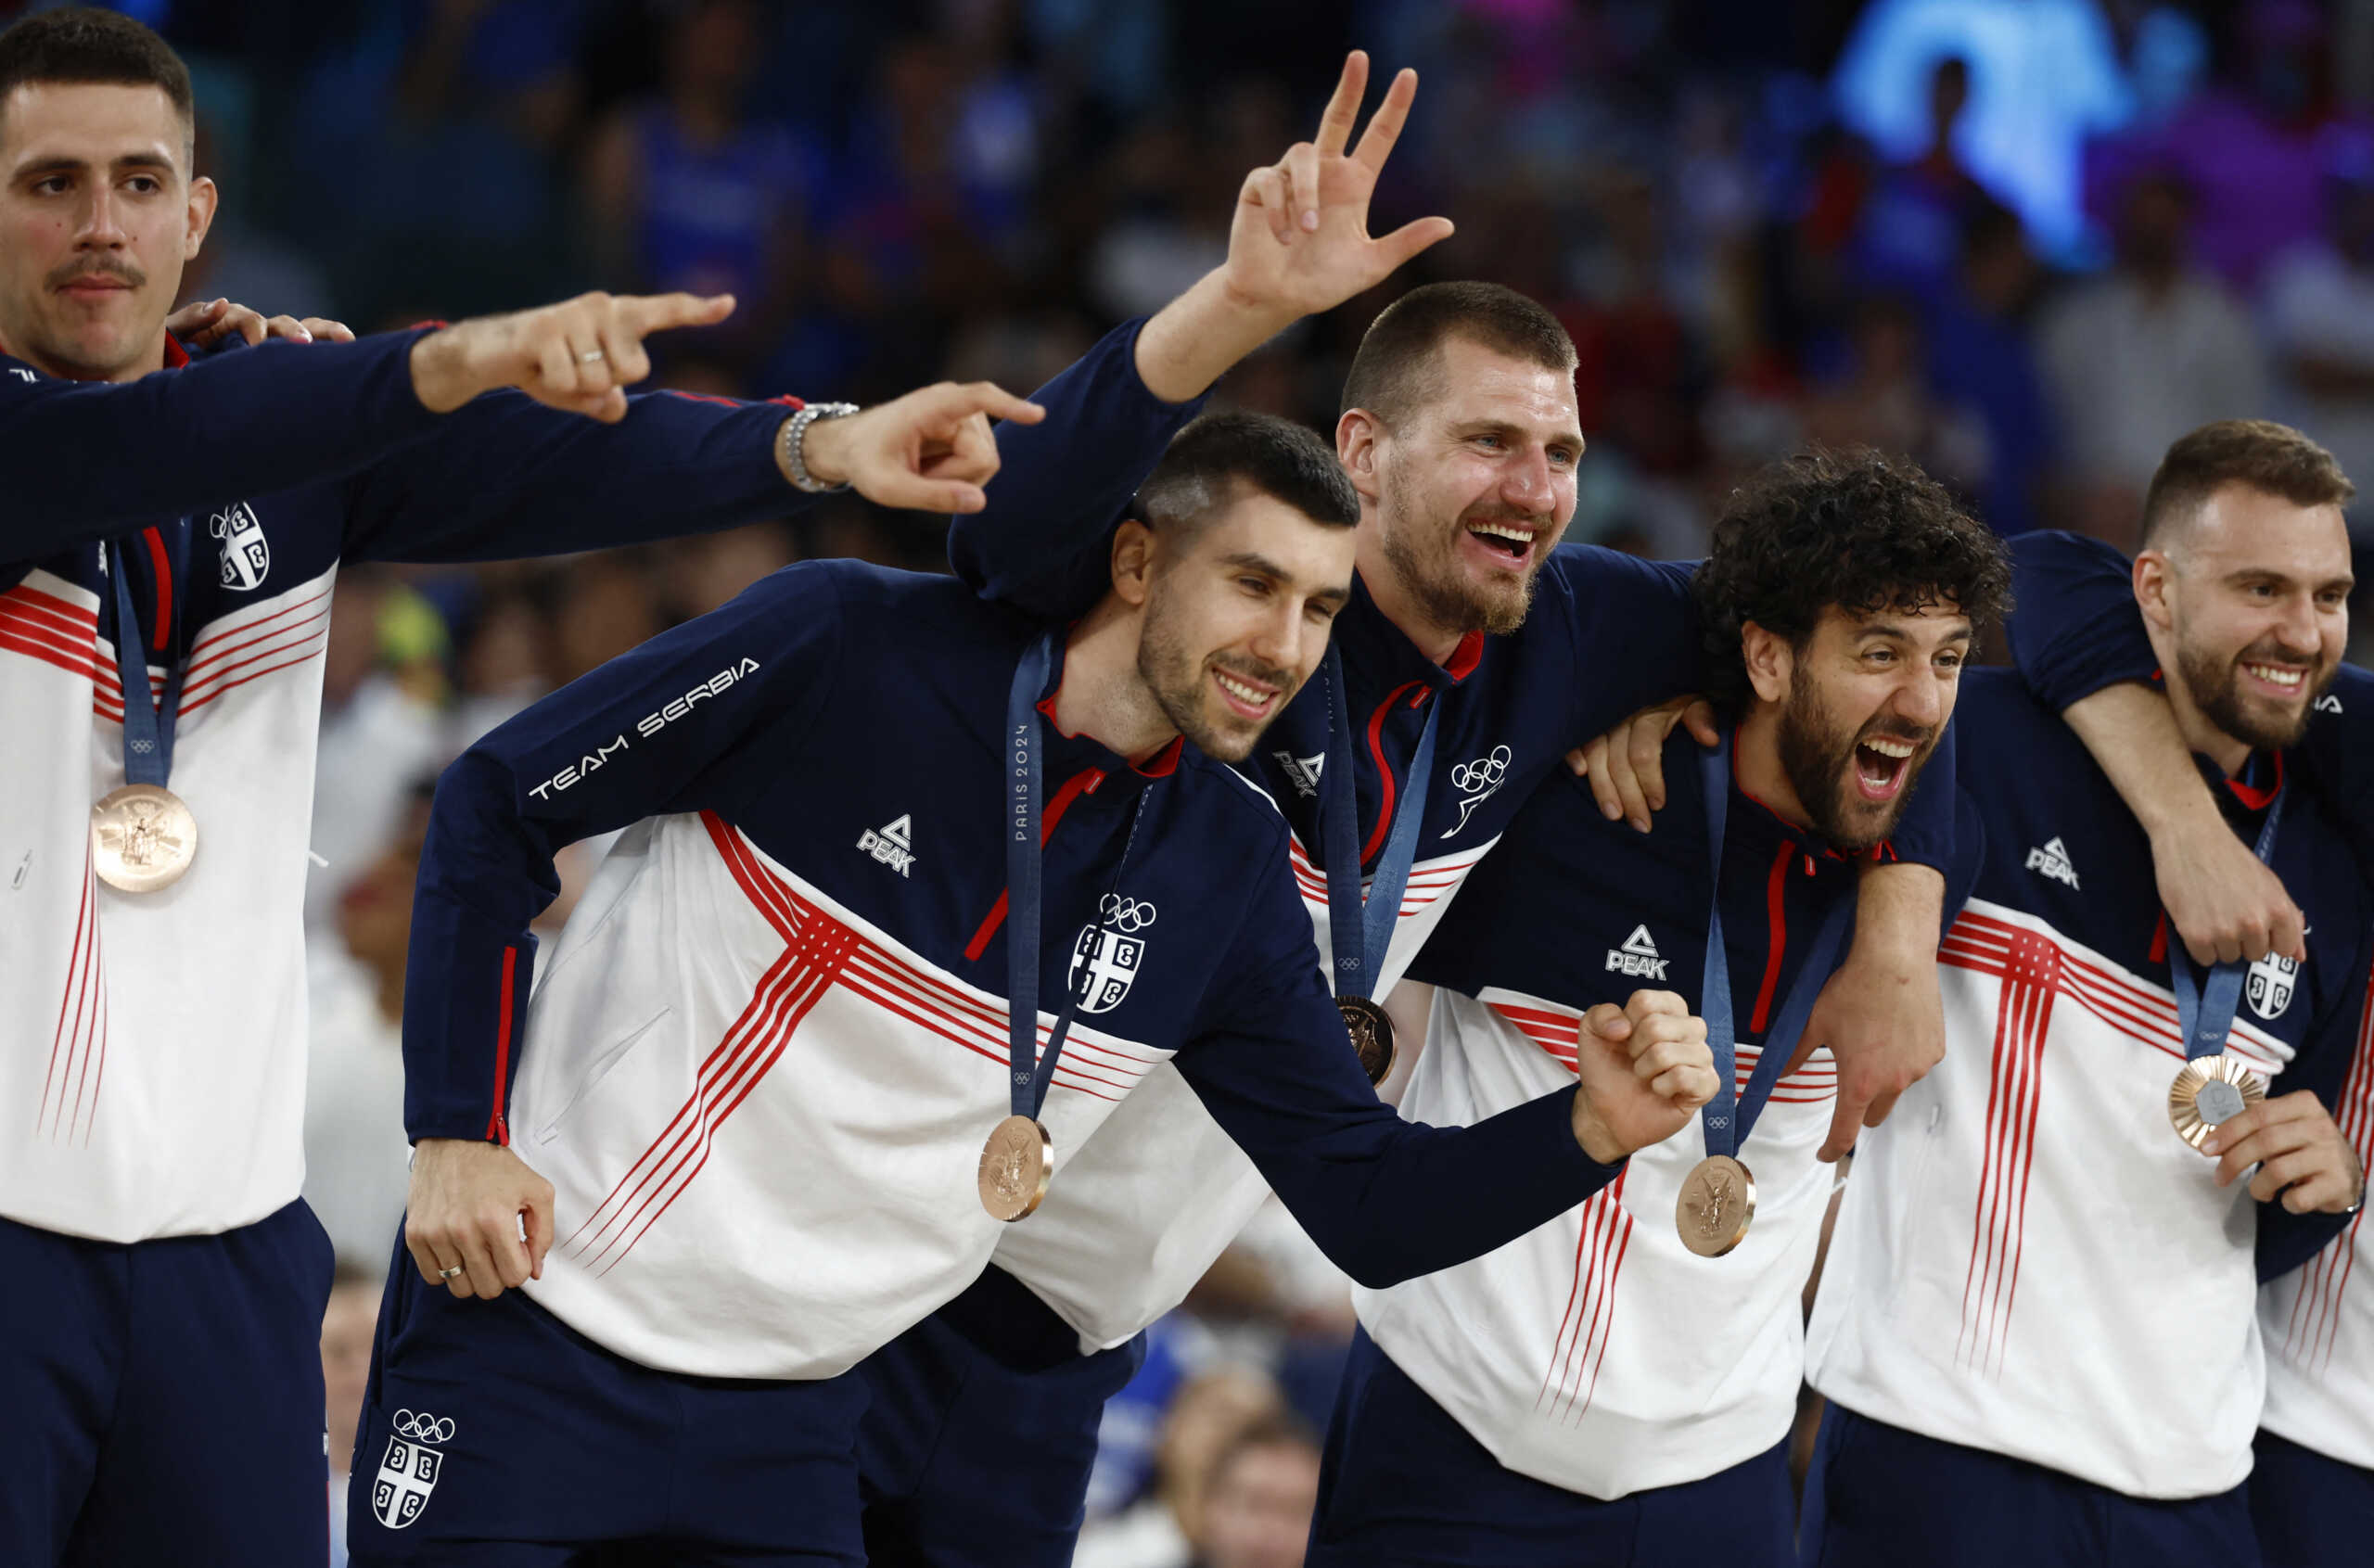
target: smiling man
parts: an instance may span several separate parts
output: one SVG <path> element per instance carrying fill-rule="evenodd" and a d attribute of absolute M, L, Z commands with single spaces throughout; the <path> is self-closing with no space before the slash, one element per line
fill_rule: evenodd
<path fill-rule="evenodd" d="M 329 1282 L 329 1245 L 300 1197 L 306 1036 L 301 911 L 329 598 L 342 559 L 500 559 L 656 539 L 775 518 L 839 480 L 892 505 L 974 505 L 995 461 L 983 410 L 1031 414 L 993 389 L 935 388 L 869 411 L 626 395 L 648 373 L 647 335 L 723 317 L 733 301 L 590 296 L 532 311 L 343 343 L 269 344 L 190 364 L 166 317 L 216 210 L 216 187 L 191 165 L 194 105 L 188 70 L 155 33 L 118 13 L 65 6 L 0 32 L 0 1561 L 43 1568 L 58 1562 L 320 1563 L 326 1549 L 319 1330 Z"/>
<path fill-rule="evenodd" d="M 668 1557 L 862 1563 L 855 1429 L 869 1391 L 855 1364 L 971 1285 L 1001 1241 L 1036 1225 L 1041 1200 L 1112 1178 L 1077 1154 L 1161 1064 L 1175 1070 L 1342 1268 L 1380 1284 L 1476 1256 L 1583 1200 L 1635 1149 L 1674 1132 L 1714 1088 L 1703 1030 L 1670 994 L 1592 1014 L 1579 1082 L 1471 1129 L 1411 1127 L 1377 1102 L 1344 1044 L 1270 801 L 1229 768 L 1318 669 L 1350 585 L 1357 496 L 1317 436 L 1274 418 L 1219 414 L 1181 431 L 1113 545 L 1108 593 L 1069 627 L 988 606 L 955 581 L 833 562 L 796 566 L 544 700 L 473 746 L 440 783 L 413 928 L 405 1025 L 408 1127 L 416 1141 L 407 1241 L 413 1264 L 389 1290 L 366 1409 L 350 1513 L 353 1562 L 542 1565 L 606 1542 L 635 1541 Z M 532 920 L 553 896 L 558 846 L 624 826 L 531 994 Z M 689 690 L 715 693 L 645 744 L 634 720 Z M 544 785 L 590 755 L 610 759 L 564 789 Z M 909 847 L 896 866 L 862 848 L 874 837 Z"/>
<path fill-rule="evenodd" d="M 1338 1398 L 1308 1561 L 1316 1567 L 1477 1563 L 1576 1568 L 1785 1567 L 1794 1560 L 1786 1444 L 1804 1373 L 1800 1304 L 1832 1184 L 1816 1155 L 1832 1112 L 1838 1069 L 1824 1041 L 1801 1038 L 1815 995 L 1842 958 L 1859 861 L 1892 832 L 1950 719 L 1974 631 L 2000 616 L 2010 576 L 2001 543 L 1916 468 L 1869 454 L 1810 454 L 1772 466 L 1729 499 L 1692 586 L 1714 647 L 1707 672 L 1725 721 L 1717 752 L 1676 733 L 1665 758 L 1681 785 L 1647 836 L 1602 815 L 1583 782 L 1558 769 L 1537 789 L 1411 966 L 1410 978 L 1436 987 L 1428 1036 L 1401 1107 L 1427 1123 L 1472 1123 L 1566 1079 L 1580 1018 L 1649 977 L 1697 1001 L 1725 1078 L 1697 1128 L 1634 1156 L 1624 1177 L 1579 1208 L 1474 1261 L 1354 1298 L 1362 1326 Z M 1980 845 L 1974 822 L 1961 834 L 1950 899 L 1966 895 Z M 1728 1207 L 1698 1172 L 1738 1167 Z"/>
<path fill-rule="evenodd" d="M 2263 1399 L 2322 1438 L 2363 1427 L 2362 1417 L 2297 1375 L 2270 1382 L 2256 1284 L 2290 1272 L 2332 1240 L 2363 1197 L 2363 1164 L 2330 1115 L 2367 1024 L 2374 900 L 2340 814 L 2365 808 L 2302 786 L 2293 749 L 2346 642 L 2350 555 L 2340 506 L 2351 489 L 2329 456 L 2294 430 L 2227 421 L 2172 446 L 2151 489 L 2131 592 L 2186 749 L 2176 782 L 2215 800 L 2226 834 L 2276 871 L 2305 916 L 2304 959 L 2282 953 L 2200 971 L 2169 929 L 2155 894 L 2154 840 L 2112 784 L 2126 760 L 2098 764 L 2060 713 L 2050 672 L 2032 696 L 2010 670 L 1972 670 L 1960 699 L 1961 782 L 1984 819 L 1986 848 L 1976 887 L 1944 944 L 1948 1057 L 1860 1149 L 1807 1332 L 1809 1381 L 1831 1400 L 1806 1493 L 1805 1559 L 1824 1568 L 2026 1563 L 2039 1567 L 2259 1562 L 2246 1488 Z"/>
<path fill-rule="evenodd" d="M 1512 288 L 1467 280 L 1410 288 L 1370 323 L 1342 389 L 1335 455 L 1360 498 L 1356 580 L 1328 663 L 1244 764 L 1285 814 L 1295 878 L 1347 1022 L 1347 1044 L 1381 1073 L 1392 1056 L 1378 1006 L 1532 790 L 1564 754 L 1640 708 L 1692 688 L 1702 648 L 1687 567 L 1560 543 L 1573 516 L 1585 443 L 1574 388 L 1576 348 L 1554 313 Z M 1079 1161 L 1101 1178 L 1051 1195 L 1040 1223 L 1006 1237 L 973 1293 L 1007 1332 L 991 1337 L 967 1302 L 955 1303 L 869 1363 L 877 1386 L 868 1430 L 869 1547 L 881 1565 L 1055 1567 L 1069 1562 L 1104 1398 L 1131 1374 L 1143 1329 L 1181 1303 L 1265 1200 L 1265 1182 L 1172 1069 L 1163 1068 L 1118 1111 Z M 1146 471 L 1226 369 L 1295 320 L 1370 289 L 1445 222 L 1426 218 L 1374 240 L 1366 233 L 1369 195 L 1417 88 L 1413 71 L 1399 74 L 1357 144 L 1352 141 L 1367 62 L 1354 55 L 1313 140 L 1245 178 L 1224 263 L 1148 320 L 1118 328 L 1040 392 L 1054 426 L 1005 442 L 998 495 L 950 538 L 956 570 L 989 596 L 1047 615 L 1075 615 L 1100 592 L 1112 531 Z M 1854 950 L 1818 1004 L 1817 1031 L 1839 1054 L 1841 1090 L 1827 1150 L 1833 1155 L 1942 1050 L 1933 959 L 1952 823 L 1922 797 L 1895 843 L 1906 860 L 1867 872 Z"/>

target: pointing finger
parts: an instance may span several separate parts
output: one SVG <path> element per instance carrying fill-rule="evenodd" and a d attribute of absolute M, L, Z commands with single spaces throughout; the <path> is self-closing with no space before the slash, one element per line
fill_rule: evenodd
<path fill-rule="evenodd" d="M 735 308 L 734 296 L 727 294 L 701 297 L 681 291 L 658 296 L 629 296 L 615 301 L 627 331 L 640 337 L 657 331 L 715 325 L 726 319 Z"/>

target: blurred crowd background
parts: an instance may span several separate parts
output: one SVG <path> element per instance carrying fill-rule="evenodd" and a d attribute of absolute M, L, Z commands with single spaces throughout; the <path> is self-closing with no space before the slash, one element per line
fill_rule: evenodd
<path fill-rule="evenodd" d="M 1332 428 L 1342 374 L 1364 325 L 1396 290 L 1437 277 L 1491 277 L 1551 304 L 1581 347 L 1577 390 L 1589 447 L 1572 537 L 1663 556 L 1691 556 L 1737 478 L 1807 440 L 1867 443 L 1916 456 L 2003 532 L 2058 525 L 2129 543 L 2141 490 L 2167 441 L 2210 418 L 2266 414 L 2304 427 L 2374 490 L 2374 0 L 133 0 L 188 56 L 198 81 L 201 168 L 223 185 L 223 210 L 187 291 L 372 329 L 544 301 L 581 288 L 732 290 L 741 305 L 726 325 L 666 342 L 658 383 L 698 392 L 875 400 L 944 376 L 1036 387 L 1112 325 L 1152 311 L 1219 260 L 1240 178 L 1308 134 L 1347 47 L 1423 70 L 1418 107 L 1380 196 L 1376 229 L 1439 210 L 1461 231 L 1379 291 L 1286 334 L 1232 374 L 1222 397 Z M 838 555 L 937 569 L 943 525 L 843 497 L 782 523 L 664 549 L 452 571 L 346 570 L 337 586 L 315 821 L 313 1064 L 309 1193 L 338 1243 L 342 1281 L 325 1331 L 334 1445 L 347 1442 L 405 1177 L 397 1024 L 412 886 L 428 781 L 462 745 L 537 696 L 795 558 Z M 1152 1341 L 1145 1372 L 1111 1409 L 1080 1562 L 1090 1568 L 1267 1568 L 1298 1563 L 1349 1307 L 1344 1285 L 1283 1214 L 1268 1215 Z"/>

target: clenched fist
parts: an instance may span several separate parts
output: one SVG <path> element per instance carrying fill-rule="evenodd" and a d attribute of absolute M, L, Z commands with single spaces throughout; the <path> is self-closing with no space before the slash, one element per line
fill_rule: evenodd
<path fill-rule="evenodd" d="M 1703 1018 L 1692 1015 L 1683 999 L 1670 991 L 1637 990 L 1621 1010 L 1610 1003 L 1596 1004 L 1581 1020 L 1577 1042 L 1578 1091 L 1574 1103 L 1574 1131 L 1585 1153 L 1601 1165 L 1610 1165 L 1638 1150 L 1673 1136 L 1714 1096 L 1718 1083 Z"/>

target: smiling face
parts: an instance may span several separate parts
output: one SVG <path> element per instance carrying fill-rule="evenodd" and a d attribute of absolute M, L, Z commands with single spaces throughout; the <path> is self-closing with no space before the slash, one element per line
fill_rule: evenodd
<path fill-rule="evenodd" d="M 2174 665 L 2190 704 L 2208 723 L 2243 748 L 2280 749 L 2298 744 L 2317 698 L 2334 680 L 2347 639 L 2352 554 L 2341 508 L 2335 504 L 2304 507 L 2240 482 L 2218 488 L 2163 551 L 2147 551 L 2138 562 L 2138 586 L 2156 633 L 2174 644 Z"/>
<path fill-rule="evenodd" d="M 1848 853 L 1869 848 L 1894 832 L 1922 767 L 1934 753 L 1951 713 L 1973 632 L 1970 619 L 1946 604 L 1909 612 L 1888 606 L 1860 616 L 1829 606 L 1800 649 L 1751 623 L 1742 643 L 1758 701 L 1742 730 L 1741 746 L 1770 746 L 1807 824 L 1833 848 Z"/>
<path fill-rule="evenodd" d="M 1523 623 L 1539 569 L 1574 515 L 1576 469 L 1584 449 L 1571 375 L 1453 336 L 1439 344 L 1426 381 L 1433 390 L 1393 428 L 1357 408 L 1339 424 L 1338 447 L 1357 485 L 1374 504 L 1364 524 L 1389 587 L 1364 565 L 1370 586 L 1402 600 L 1440 631 L 1511 632 Z"/>
<path fill-rule="evenodd" d="M 198 251 L 215 206 L 211 181 L 189 179 L 189 127 L 160 86 L 35 82 L 19 84 L 0 102 L 0 345 L 57 376 L 78 379 L 125 380 L 159 367 L 162 361 L 163 323 L 179 290 L 184 264 Z"/>
<path fill-rule="evenodd" d="M 1335 614 L 1348 599 L 1355 545 L 1354 529 L 1319 524 L 1283 502 L 1240 485 L 1235 498 L 1208 523 L 1177 536 L 1155 539 L 1137 657 L 1137 670 L 1166 718 L 1188 741 L 1217 760 L 1234 762 L 1248 756 L 1262 732 L 1319 667 Z"/>

